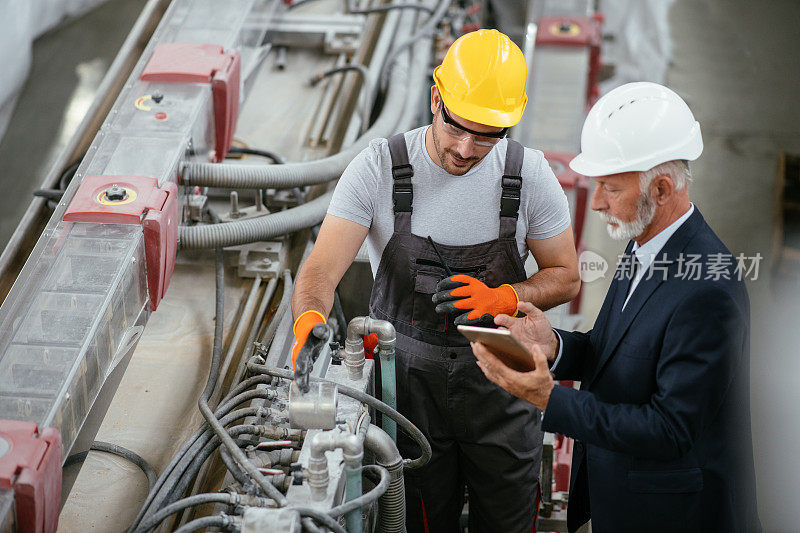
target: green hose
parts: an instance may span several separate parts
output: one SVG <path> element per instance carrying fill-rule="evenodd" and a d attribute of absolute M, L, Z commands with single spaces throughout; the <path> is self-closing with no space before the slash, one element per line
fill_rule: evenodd
<path fill-rule="evenodd" d="M 379 356 L 381 368 L 382 396 L 382 401 L 394 409 L 397 409 L 396 385 L 395 352 L 392 350 L 379 350 Z M 387 434 L 397 443 L 397 426 L 395 420 L 384 413 L 382 415 L 382 427 Z"/>
<path fill-rule="evenodd" d="M 362 480 L 361 467 L 352 467 L 345 465 L 346 479 L 346 488 L 345 501 L 349 501 L 362 496 Z M 346 528 L 348 533 L 362 533 L 362 515 L 361 508 L 357 508 L 345 514 Z"/>

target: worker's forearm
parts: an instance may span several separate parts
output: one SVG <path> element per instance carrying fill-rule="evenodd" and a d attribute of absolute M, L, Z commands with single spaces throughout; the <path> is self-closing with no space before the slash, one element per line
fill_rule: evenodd
<path fill-rule="evenodd" d="M 565 267 L 550 267 L 541 269 L 525 281 L 511 285 L 515 290 L 520 301 L 532 302 L 538 309 L 546 310 L 571 300 L 576 296 L 580 286 L 580 278 L 569 269 Z"/>
<path fill-rule="evenodd" d="M 292 311 L 294 320 L 303 313 L 310 310 L 317 311 L 328 317 L 334 302 L 334 294 L 335 286 L 325 273 L 312 265 L 307 261 L 300 270 L 297 277 L 292 298 Z"/>

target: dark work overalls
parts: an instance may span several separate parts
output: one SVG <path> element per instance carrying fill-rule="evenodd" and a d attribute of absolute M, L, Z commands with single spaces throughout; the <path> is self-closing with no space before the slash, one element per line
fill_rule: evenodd
<path fill-rule="evenodd" d="M 393 174 L 394 232 L 381 257 L 370 300 L 370 316 L 393 323 L 397 332 L 396 356 L 398 409 L 426 435 L 434 451 L 431 461 L 421 469 L 406 472 L 407 527 L 409 532 L 447 533 L 459 531 L 459 519 L 463 505 L 464 483 L 469 489 L 469 531 L 499 533 L 532 532 L 538 507 L 538 483 L 542 438 L 539 411 L 529 403 L 516 398 L 487 380 L 477 365 L 468 342 L 452 324 L 452 317 L 437 315 L 432 299 L 437 283 L 447 275 L 428 239 L 411 233 L 413 175 L 403 134 L 389 138 Z M 520 194 L 523 147 L 509 139 L 500 212 L 500 236 L 495 240 L 468 246 L 436 245 L 453 272 L 470 275 L 493 287 L 527 279 L 515 239 Z M 419 457 L 419 447 L 400 430 L 397 443 L 403 457 Z M 463 216 L 455 211 L 441 216 Z"/>

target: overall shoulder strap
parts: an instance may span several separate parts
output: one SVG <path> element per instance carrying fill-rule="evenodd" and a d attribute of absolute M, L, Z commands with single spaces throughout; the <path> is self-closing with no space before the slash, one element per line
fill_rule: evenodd
<path fill-rule="evenodd" d="M 516 225 L 520 203 L 521 181 L 522 183 L 521 172 L 524 155 L 524 148 L 516 141 L 508 139 L 505 167 L 501 183 L 502 187 L 500 211 L 500 238 L 514 239 L 516 234 Z"/>
<path fill-rule="evenodd" d="M 393 183 L 393 208 L 395 217 L 394 228 L 395 232 L 410 233 L 413 196 L 413 190 L 412 186 L 413 168 L 410 163 L 404 133 L 399 133 L 387 139 L 391 158 Z"/>

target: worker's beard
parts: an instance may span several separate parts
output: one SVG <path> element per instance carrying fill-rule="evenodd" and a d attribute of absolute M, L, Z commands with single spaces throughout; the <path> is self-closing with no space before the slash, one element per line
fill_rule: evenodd
<path fill-rule="evenodd" d="M 442 147 L 439 136 L 438 129 L 434 124 L 431 127 L 435 149 L 441 165 L 444 170 L 453 175 L 460 176 L 465 174 L 475 166 L 483 158 L 474 156 L 465 160 L 465 164 L 460 166 L 454 165 L 451 157 L 459 157 L 457 153 L 453 151 Z"/>
<path fill-rule="evenodd" d="M 642 234 L 652 221 L 654 217 L 656 209 L 656 204 L 649 194 L 646 192 L 639 196 L 637 204 L 637 216 L 635 220 L 630 222 L 624 222 L 614 217 L 603 211 L 598 213 L 603 221 L 607 223 L 606 228 L 611 238 L 615 240 L 624 241 L 630 240 Z M 609 224 L 614 223 L 616 227 Z"/>

